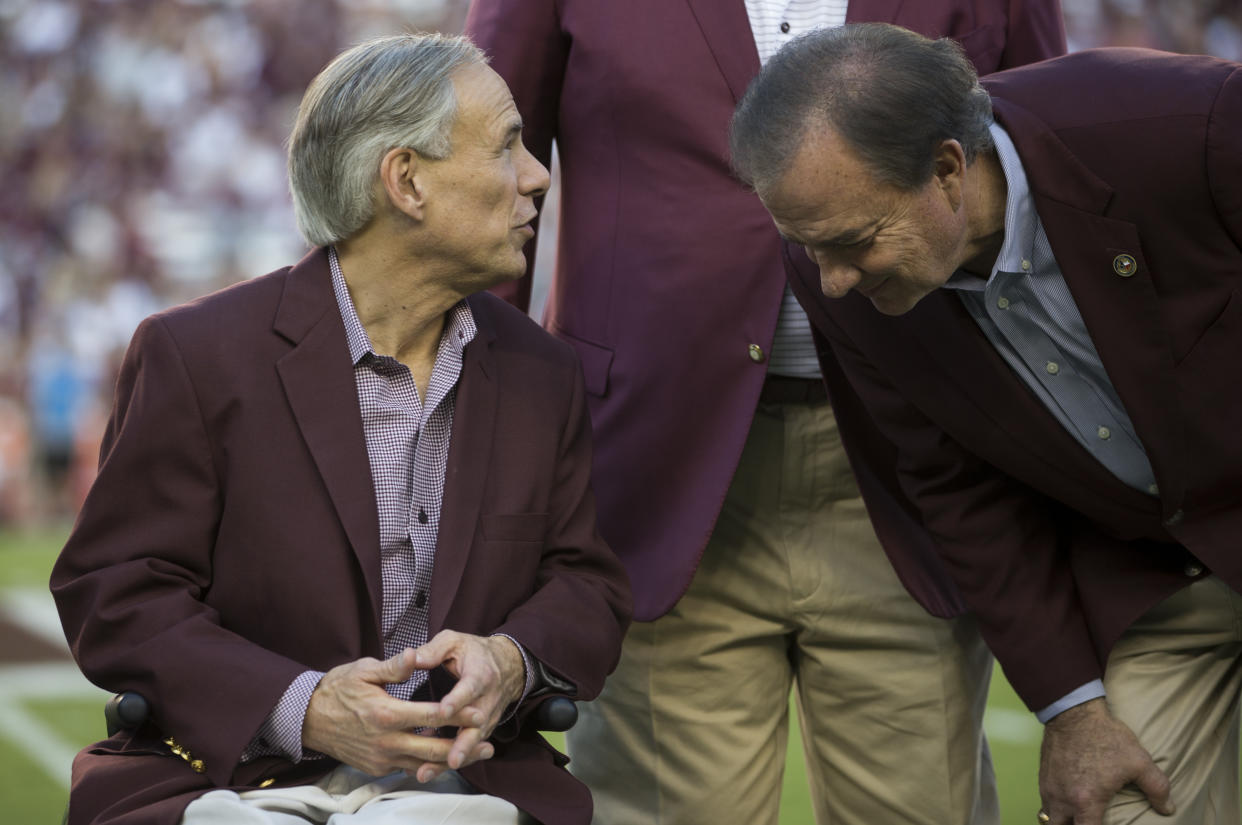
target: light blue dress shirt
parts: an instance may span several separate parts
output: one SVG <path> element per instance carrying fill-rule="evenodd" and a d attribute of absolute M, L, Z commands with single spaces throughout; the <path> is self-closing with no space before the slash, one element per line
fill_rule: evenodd
<path fill-rule="evenodd" d="M 1152 467 L 1127 413 L 1110 380 L 1056 260 L 1035 207 L 1022 163 L 1007 132 L 995 123 L 990 129 L 1008 187 L 1002 249 L 987 280 L 959 271 L 944 286 L 954 290 L 992 345 L 1015 373 L 1071 435 L 1110 472 L 1126 484 L 1153 496 L 1158 493 Z M 1035 713 L 1043 723 L 1070 707 L 1104 695 L 1103 683 L 1096 679 Z"/>

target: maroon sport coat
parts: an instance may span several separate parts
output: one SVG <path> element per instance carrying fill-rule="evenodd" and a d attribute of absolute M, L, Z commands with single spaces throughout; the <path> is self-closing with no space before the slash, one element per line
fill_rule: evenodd
<path fill-rule="evenodd" d="M 297 264 L 149 318 L 134 335 L 120 375 L 115 409 L 104 439 L 100 472 L 52 575 L 52 588 L 72 650 L 87 677 L 108 691 L 137 690 L 151 702 L 155 723 L 86 748 L 75 763 L 69 823 L 171 825 L 192 798 L 214 787 L 248 788 L 268 779 L 291 784 L 313 781 L 337 763 L 264 758 L 239 766 L 239 756 L 294 678 L 307 669 L 324 670 L 366 656 L 383 658 L 378 516 L 354 377 L 324 249 Z M 466 348 L 458 392 L 430 598 L 429 632 L 508 633 L 551 669 L 577 685 L 579 699 L 595 696 L 617 659 L 631 604 L 623 569 L 597 534 L 590 476 L 589 424 L 580 369 L 573 351 L 493 295 L 469 297 L 479 334 Z M 512 722 L 495 734 L 496 757 L 461 771 L 481 791 L 507 798 L 548 825 L 585 825 L 591 816 L 590 794 L 539 735 Z M 201 775 L 160 740 L 169 735 L 206 769 Z M 452 680 L 436 670 L 432 687 L 441 696 Z"/>
<path fill-rule="evenodd" d="M 884 316 L 856 293 L 831 301 L 820 292 L 818 271 L 800 251 L 788 257 L 794 289 L 884 433 L 897 445 L 901 482 L 924 515 L 1009 679 L 1030 707 L 1039 709 L 1100 674 L 1110 648 L 1126 627 L 1150 607 L 1199 575 L 1202 564 L 1242 591 L 1242 379 L 1242 66 L 1226 61 L 1132 49 L 1104 49 L 1083 52 L 985 78 L 998 120 L 1014 141 L 1051 247 L 1111 381 L 1122 399 L 1154 468 L 1160 496 L 1153 497 L 1122 484 L 1070 436 L 996 353 L 953 291 L 940 289 L 903 316 Z"/>
<path fill-rule="evenodd" d="M 596 445 L 594 478 L 602 533 L 624 562 L 634 584 L 636 618 L 649 621 L 667 612 L 687 589 L 715 523 L 745 443 L 768 365 L 751 359 L 751 344 L 769 351 L 785 284 L 779 236 L 758 199 L 730 173 L 727 144 L 730 120 L 738 99 L 761 66 L 743 0 L 474 0 L 465 27 L 509 85 L 524 119 L 526 144 L 546 164 L 555 138 L 561 164 L 562 201 L 557 271 L 544 321 L 553 334 L 575 346 L 583 362 Z M 982 73 L 1059 54 L 1066 48 L 1058 0 L 856 0 L 849 4 L 848 21 L 885 21 L 960 40 Z M 886 543 L 904 583 L 931 612 L 944 616 L 961 612 L 962 604 L 927 539 L 907 528 Z M 878 491 L 867 499 L 878 530 L 911 521 L 910 510 L 864 467 L 858 480 Z M 847 386 L 831 387 L 837 417 L 857 415 Z M 506 296 L 527 309 L 530 278 Z"/>

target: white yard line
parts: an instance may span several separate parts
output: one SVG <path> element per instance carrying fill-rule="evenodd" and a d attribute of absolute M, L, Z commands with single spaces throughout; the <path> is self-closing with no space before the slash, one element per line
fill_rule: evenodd
<path fill-rule="evenodd" d="M 69 788 L 71 764 L 79 748 L 66 742 L 57 732 L 46 725 L 37 717 L 27 712 L 7 697 L 0 696 L 4 703 L 0 707 L 0 735 L 22 750 L 29 759 L 44 771 L 46 775 L 64 788 Z"/>
<path fill-rule="evenodd" d="M 68 653 L 68 648 L 51 594 L 46 589 L 20 588 L 7 588 L 0 591 L 0 610 L 8 621 L 18 625 L 39 638 Z"/>
<path fill-rule="evenodd" d="M 53 780 L 68 789 L 72 760 L 83 743 L 67 741 L 61 732 L 48 725 L 36 714 L 27 709 L 25 702 L 30 699 L 83 699 L 97 701 L 100 709 L 100 735 L 103 733 L 102 707 L 107 694 L 85 680 L 73 663 L 0 666 L 0 735 L 22 751 Z"/>
<path fill-rule="evenodd" d="M 0 735 L 22 751 L 51 778 L 65 788 L 69 787 L 71 763 L 82 743 L 67 741 L 62 733 L 48 725 L 25 705 L 28 700 L 66 699 L 96 701 L 100 709 L 98 733 L 103 734 L 102 709 L 107 693 L 89 683 L 82 675 L 75 664 L 67 658 L 65 662 L 46 662 L 0 666 Z M 68 653 L 67 647 L 51 597 L 46 591 L 29 589 L 7 589 L 0 592 L 0 610 L 6 619 Z"/>

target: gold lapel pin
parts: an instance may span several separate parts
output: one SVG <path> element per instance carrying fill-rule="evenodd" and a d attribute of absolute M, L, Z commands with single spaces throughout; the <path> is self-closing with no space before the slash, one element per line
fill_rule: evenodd
<path fill-rule="evenodd" d="M 1132 255 L 1125 253 L 1116 255 L 1112 262 L 1113 270 L 1119 275 L 1123 277 L 1131 277 L 1137 270 L 1137 261 Z"/>

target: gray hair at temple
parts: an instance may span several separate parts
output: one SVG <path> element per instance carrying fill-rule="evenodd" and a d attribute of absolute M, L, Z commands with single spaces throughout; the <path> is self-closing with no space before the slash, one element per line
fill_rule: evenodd
<path fill-rule="evenodd" d="M 814 31 L 794 39 L 773 56 L 747 90 L 734 114 L 731 135 L 732 164 L 740 179 L 760 192 L 778 183 L 792 163 L 807 134 L 815 127 L 828 126 L 841 135 L 878 179 L 907 191 L 919 188 L 934 175 L 934 148 L 945 139 L 959 140 L 968 163 L 993 146 L 989 128 L 993 118 L 990 97 L 979 84 L 975 70 L 958 43 L 947 38 L 933 40 L 890 24 L 864 23 Z"/>
<path fill-rule="evenodd" d="M 426 157 L 441 159 L 451 154 L 450 134 L 458 106 L 451 76 L 458 68 L 488 61 L 483 52 L 465 38 L 431 34 L 405 34 L 370 39 L 338 55 L 311 83 L 300 104 L 288 148 L 288 172 L 298 229 L 311 245 L 326 245 L 350 238 L 373 217 L 380 160 L 391 148 L 409 148 Z"/>

